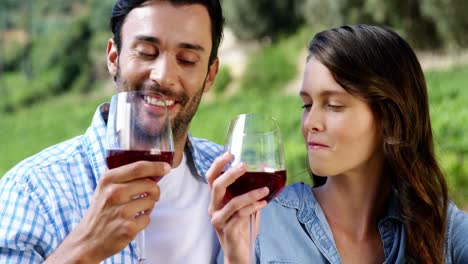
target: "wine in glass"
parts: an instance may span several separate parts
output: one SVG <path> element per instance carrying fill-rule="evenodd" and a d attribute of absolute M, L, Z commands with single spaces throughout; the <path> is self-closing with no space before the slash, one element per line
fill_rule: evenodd
<path fill-rule="evenodd" d="M 242 162 L 246 164 L 247 171 L 228 187 L 225 196 L 226 202 L 234 197 L 265 186 L 269 188 L 269 194 L 264 198 L 268 203 L 279 194 L 284 187 L 286 182 L 286 171 L 283 146 L 279 127 L 273 118 L 265 115 L 253 113 L 238 115 L 230 121 L 225 144 L 225 151 L 229 152 L 234 156 L 229 166 L 233 167 Z M 250 217 L 250 253 L 249 262 L 254 264 L 254 245 L 253 228 L 255 217 L 252 213 Z"/>
<path fill-rule="evenodd" d="M 153 91 L 129 91 L 125 92 L 120 92 L 114 95 L 111 100 L 108 119 L 106 135 L 106 149 L 107 153 L 106 162 L 109 169 L 111 169 L 138 161 L 157 161 L 166 162 L 172 165 L 174 150 L 174 145 L 169 116 L 164 95 Z M 137 235 L 136 241 L 139 263 L 145 263 L 146 259 L 145 254 L 145 245 L 144 230 Z M 134 197 L 135 200 L 145 195 Z M 158 181 L 161 177 L 155 178 L 153 180 Z M 142 214 L 147 212 L 140 212 L 136 217 Z"/>

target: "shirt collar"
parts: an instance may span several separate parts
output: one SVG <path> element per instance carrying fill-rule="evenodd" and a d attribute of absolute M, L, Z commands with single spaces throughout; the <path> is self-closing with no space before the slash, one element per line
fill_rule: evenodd
<path fill-rule="evenodd" d="M 305 223 L 312 217 L 314 212 L 320 207 L 314 196 L 312 191 L 309 186 L 303 183 L 297 183 L 290 186 L 282 192 L 280 194 L 275 200 L 279 203 L 286 207 L 294 208 L 294 209 L 298 210 L 297 214 L 299 222 Z M 393 187 L 391 194 L 384 217 L 380 220 L 383 221 L 389 219 L 394 219 L 403 222 L 400 211 L 399 206 L 398 191 Z"/>
<path fill-rule="evenodd" d="M 383 220 L 390 219 L 394 219 L 403 222 L 403 219 L 400 212 L 399 205 L 399 195 L 398 191 L 394 188 L 393 187 L 391 194 L 387 207 L 387 211 L 385 215 L 382 219 Z"/>

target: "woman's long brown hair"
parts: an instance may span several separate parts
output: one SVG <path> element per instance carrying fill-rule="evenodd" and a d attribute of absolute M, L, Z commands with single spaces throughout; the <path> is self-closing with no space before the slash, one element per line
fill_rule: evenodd
<path fill-rule="evenodd" d="M 415 54 L 407 42 L 392 30 L 382 27 L 363 25 L 345 26 L 320 32 L 314 38 L 309 45 L 309 57 L 313 56 L 329 69 L 338 83 L 350 93 L 367 101 L 381 125 L 384 140 L 383 145 L 387 166 L 391 171 L 385 175 L 392 175 L 392 183 L 398 194 L 401 215 L 405 226 L 406 238 L 406 256 L 409 262 L 438 264 L 444 262 L 444 247 L 448 198 L 446 183 L 442 172 L 435 158 L 432 132 L 429 113 L 429 105 L 426 85 L 423 72 Z"/>

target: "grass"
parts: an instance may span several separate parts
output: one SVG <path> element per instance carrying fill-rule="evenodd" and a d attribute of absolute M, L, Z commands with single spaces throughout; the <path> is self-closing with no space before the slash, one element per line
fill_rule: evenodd
<path fill-rule="evenodd" d="M 455 202 L 468 204 L 468 138 L 467 134 L 468 128 L 468 107 L 465 105 L 468 100 L 468 65 L 437 71 L 429 71 L 425 74 L 427 79 L 431 109 L 431 118 L 434 135 L 436 150 L 438 159 L 445 173 L 450 192 L 451 197 Z"/>
<path fill-rule="evenodd" d="M 23 159 L 41 150 L 46 147 L 78 135 L 84 133 L 90 123 L 95 110 L 100 103 L 108 97 L 104 94 L 96 96 L 89 96 L 77 94 L 68 94 L 59 97 L 55 97 L 45 102 L 39 103 L 29 108 L 19 110 L 11 114 L 0 114 L 0 144 L 1 148 L 0 161 L 0 175 L 2 175 L 10 168 Z"/>

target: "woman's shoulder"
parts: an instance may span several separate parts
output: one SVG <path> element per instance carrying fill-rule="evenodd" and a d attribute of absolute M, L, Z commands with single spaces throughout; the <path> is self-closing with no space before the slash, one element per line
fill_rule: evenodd
<path fill-rule="evenodd" d="M 468 215 L 465 211 L 461 210 L 453 203 L 449 203 L 448 212 L 447 227 L 446 250 L 451 260 L 446 263 L 468 263 Z"/>
<path fill-rule="evenodd" d="M 302 182 L 298 182 L 290 185 L 286 186 L 278 196 L 273 200 L 271 204 L 274 205 L 298 210 L 306 204 L 310 206 L 316 203 L 315 197 L 314 197 L 312 192 L 310 186 Z"/>
<path fill-rule="evenodd" d="M 317 217 L 314 216 L 314 206 L 310 203 L 316 203 L 309 185 L 299 182 L 285 187 L 281 193 L 261 211 L 260 223 L 260 231 L 257 240 L 257 254 L 260 258 L 259 263 L 310 263 L 311 259 L 316 263 L 328 263 L 325 257 L 322 256 L 321 249 L 316 245 L 316 241 L 322 241 L 326 238 L 319 235 L 326 233 L 321 230 L 316 231 L 319 226 Z"/>
<path fill-rule="evenodd" d="M 262 210 L 262 222 L 275 222 L 276 225 L 279 222 L 304 222 L 314 217 L 317 203 L 309 185 L 301 182 L 298 182 L 293 184 L 286 186 L 278 196 L 269 203 L 267 207 Z"/>
<path fill-rule="evenodd" d="M 448 210 L 448 220 L 447 224 L 451 231 L 457 231 L 460 229 L 465 230 L 465 228 L 468 234 L 468 214 L 464 211 L 458 208 L 454 203 L 450 202 L 449 201 Z M 467 238 L 467 243 L 468 241 L 468 236 Z"/>

